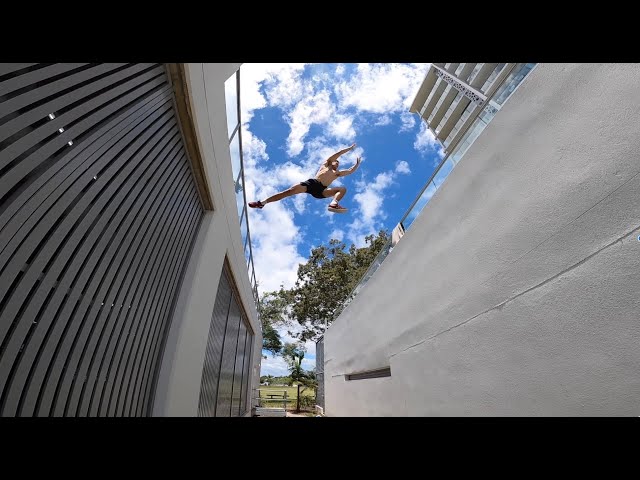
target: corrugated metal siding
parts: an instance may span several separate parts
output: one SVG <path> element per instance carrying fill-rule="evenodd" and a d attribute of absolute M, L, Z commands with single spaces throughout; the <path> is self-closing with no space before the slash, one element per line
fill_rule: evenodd
<path fill-rule="evenodd" d="M 208 338 L 201 384 L 198 412 L 198 416 L 237 417 L 246 413 L 248 400 L 246 392 L 250 384 L 252 343 L 254 335 L 247 327 L 232 280 L 225 267 L 222 271 Z"/>
<path fill-rule="evenodd" d="M 0 411 L 3 416 L 147 415 L 153 380 L 179 285 L 203 213 L 172 106 L 172 93 L 162 64 L 4 64 L 0 68 L 0 276 Z"/>

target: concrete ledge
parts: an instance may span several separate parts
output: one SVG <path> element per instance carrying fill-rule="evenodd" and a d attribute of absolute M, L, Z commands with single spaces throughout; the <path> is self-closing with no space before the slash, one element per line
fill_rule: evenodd
<path fill-rule="evenodd" d="M 266 417 L 286 417 L 286 412 L 284 408 L 275 408 L 257 407 L 255 410 L 255 415 L 261 417 L 259 416 Z"/>
<path fill-rule="evenodd" d="M 203 160 L 198 145 L 190 104 L 189 93 L 185 76 L 184 65 L 182 64 L 170 63 L 165 65 L 167 70 L 170 81 L 174 94 L 174 105 L 177 115 L 180 130 L 183 138 L 189 161 L 202 203 L 205 210 L 213 210 L 213 204 L 211 194 L 204 173 Z"/>

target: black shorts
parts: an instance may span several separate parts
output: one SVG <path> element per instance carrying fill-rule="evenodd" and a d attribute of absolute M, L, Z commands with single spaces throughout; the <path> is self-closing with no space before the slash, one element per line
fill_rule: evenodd
<path fill-rule="evenodd" d="M 307 187 L 306 193 L 310 194 L 314 197 L 320 199 L 325 199 L 323 192 L 327 187 L 322 184 L 319 180 L 315 179 L 309 179 L 299 184 Z"/>

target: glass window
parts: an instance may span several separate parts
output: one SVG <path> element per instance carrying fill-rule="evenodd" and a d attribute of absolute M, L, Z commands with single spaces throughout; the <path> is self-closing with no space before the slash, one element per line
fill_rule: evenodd
<path fill-rule="evenodd" d="M 252 258 L 251 257 L 251 252 L 248 241 L 244 249 L 245 258 L 247 262 L 248 268 L 250 272 L 254 269 L 254 263 Z"/>
<path fill-rule="evenodd" d="M 247 233 L 248 228 L 247 226 L 246 209 L 240 212 L 241 215 L 240 220 L 240 227 L 242 243 L 243 247 L 246 243 Z M 245 248 L 246 251 L 249 248 Z"/>
<path fill-rule="evenodd" d="M 229 146 L 231 158 L 233 180 L 237 179 L 239 173 L 241 168 L 240 148 L 240 144 L 239 135 L 235 135 L 231 142 Z"/>
<path fill-rule="evenodd" d="M 430 181 L 429 184 L 420 196 L 418 200 L 411 210 L 408 214 L 405 220 L 403 220 L 403 224 L 405 227 L 405 231 L 409 228 L 415 219 L 424 207 L 435 193 L 436 189 L 435 185 Z"/>
<path fill-rule="evenodd" d="M 465 108 L 460 118 L 456 123 L 455 127 L 454 127 L 445 140 L 444 145 L 446 148 L 455 137 L 458 132 L 464 123 L 465 123 L 469 116 L 471 111 L 475 108 L 475 103 L 469 102 Z"/>
<path fill-rule="evenodd" d="M 244 208 L 244 191 L 242 177 L 243 176 L 239 175 L 238 179 L 235 183 L 235 188 L 236 200 L 237 206 L 238 218 L 241 218 L 241 215 Z"/>
<path fill-rule="evenodd" d="M 436 189 L 440 187 L 455 165 L 451 159 L 447 159 L 435 176 L 434 175 L 433 182 L 436 187 Z"/>
<path fill-rule="evenodd" d="M 528 74 L 535 65 L 535 63 L 526 63 L 528 64 L 519 63 L 514 68 L 494 95 L 493 100 L 501 106 L 511 94 Z"/>
<path fill-rule="evenodd" d="M 461 141 L 455 149 L 449 158 L 455 163 L 458 163 L 467 150 L 470 146 L 477 138 L 487 125 L 485 121 L 479 117 L 478 117 L 464 135 Z"/>
<path fill-rule="evenodd" d="M 227 117 L 228 137 L 230 138 L 234 130 L 238 123 L 238 102 L 236 73 L 225 81 L 225 91 L 226 111 Z"/>

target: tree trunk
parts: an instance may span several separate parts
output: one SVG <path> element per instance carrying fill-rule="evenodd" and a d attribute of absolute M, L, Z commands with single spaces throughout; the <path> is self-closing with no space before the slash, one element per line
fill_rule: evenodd
<path fill-rule="evenodd" d="M 300 413 L 300 384 L 298 384 L 297 387 L 297 398 L 296 413 Z"/>

